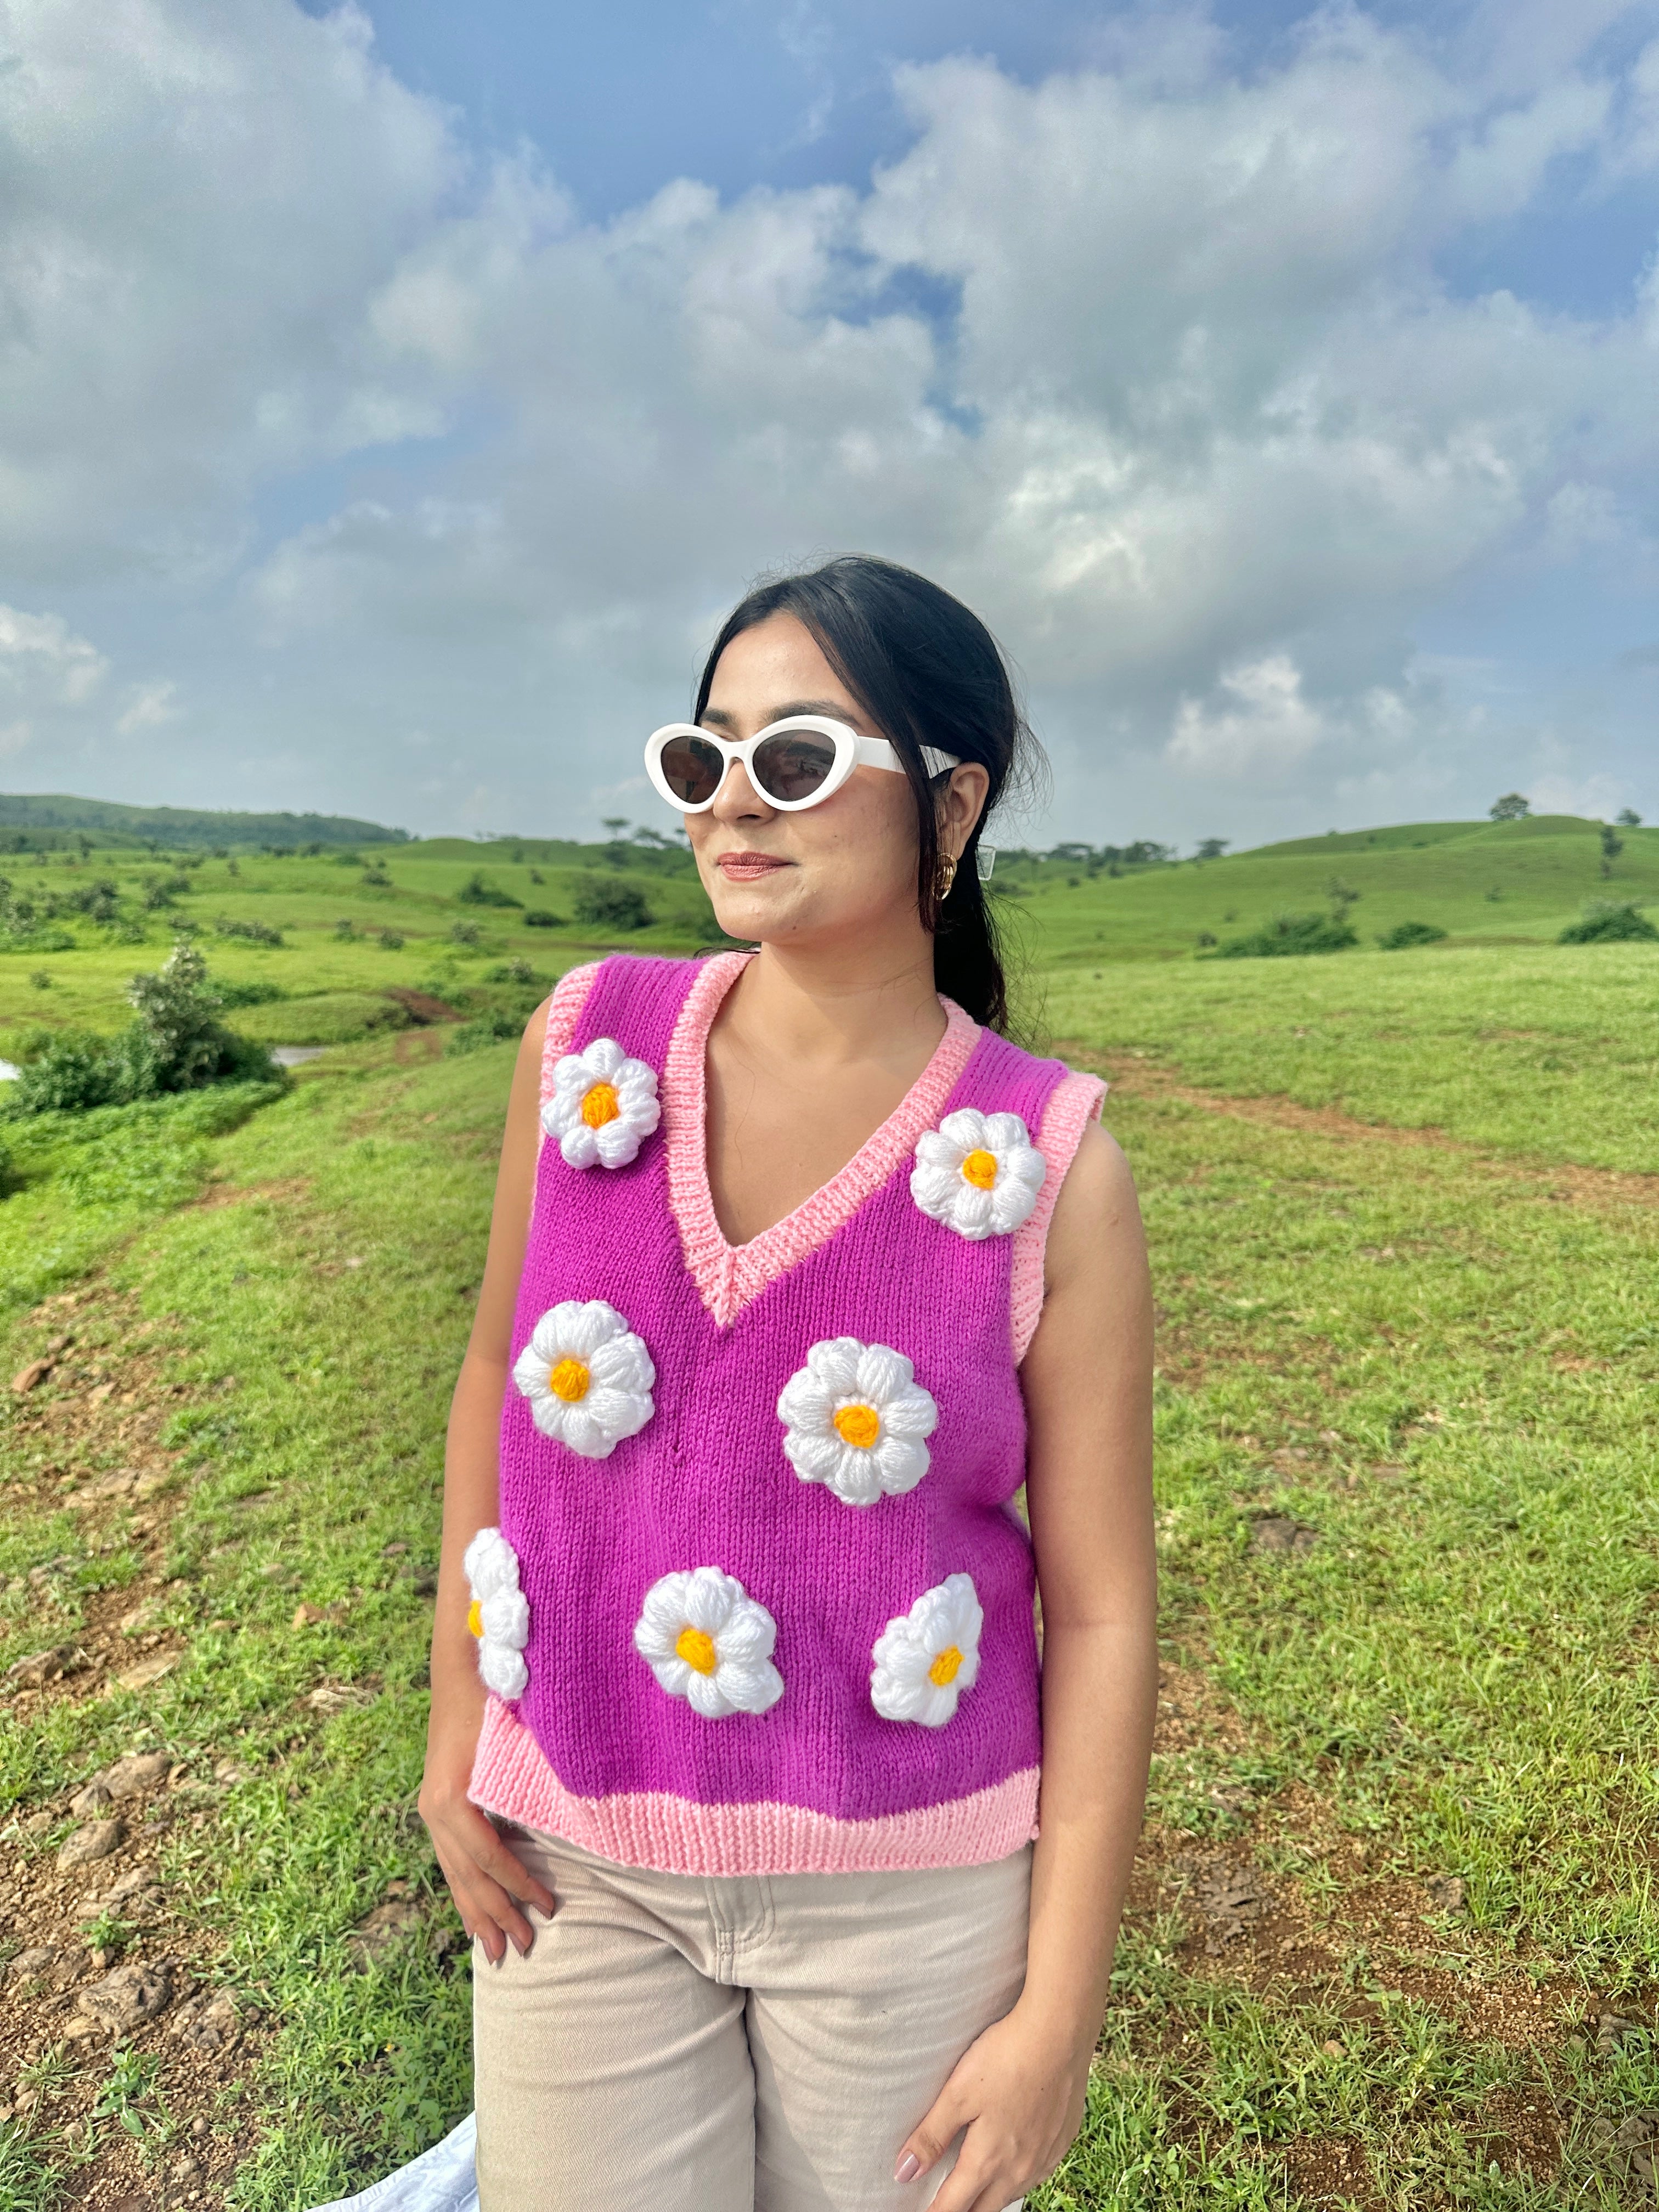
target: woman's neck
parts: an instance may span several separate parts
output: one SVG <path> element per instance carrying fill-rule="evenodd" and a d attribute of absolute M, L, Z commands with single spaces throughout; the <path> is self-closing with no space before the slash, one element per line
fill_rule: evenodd
<path fill-rule="evenodd" d="M 902 1069 L 918 1059 L 924 1065 L 944 1034 L 946 1020 L 933 984 L 932 939 L 918 927 L 894 941 L 862 944 L 855 953 L 843 948 L 763 945 L 726 1001 L 720 1023 L 749 1054 L 830 1073 L 839 1066 L 876 1060 Z"/>

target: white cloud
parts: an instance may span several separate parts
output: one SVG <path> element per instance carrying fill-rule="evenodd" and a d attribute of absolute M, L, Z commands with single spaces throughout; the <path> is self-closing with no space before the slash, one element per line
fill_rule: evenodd
<path fill-rule="evenodd" d="M 1018 655 L 1054 739 L 1067 818 L 1103 833 L 1132 792 L 1148 833 L 1182 826 L 1205 777 L 1232 777 L 1240 809 L 1420 802 L 1464 805 L 1528 739 L 1494 678 L 1460 707 L 1455 675 L 1430 681 L 1413 629 L 1474 580 L 1648 561 L 1659 437 L 1642 299 L 1596 319 L 1445 287 L 1434 256 L 1482 227 L 1542 205 L 1567 160 L 1625 179 L 1659 165 L 1659 48 L 1620 69 L 1591 52 L 1611 8 L 1490 9 L 1436 44 L 1347 9 L 1316 14 L 1247 73 L 1201 22 L 1114 22 L 1099 64 L 1025 86 L 970 58 L 900 71 L 914 143 L 869 181 L 720 199 L 693 179 L 596 225 L 527 153 L 473 167 L 447 118 L 378 64 L 359 10 L 310 17 L 283 0 L 120 0 L 93 26 L 71 0 L 40 0 L 15 34 L 21 63 L 0 85 L 18 186 L 0 232 L 0 272 L 31 343 L 0 354 L 0 558 L 28 576 L 200 597 L 222 570 L 235 581 L 210 668 L 167 657 L 248 732 L 246 757 L 294 781 L 228 798 L 400 813 L 409 729 L 431 736 L 434 826 L 503 789 L 545 793 L 548 826 L 582 826 L 645 730 L 683 706 L 697 644 L 755 570 L 831 549 L 866 547 L 915 562 L 978 605 Z M 148 684 L 130 694 L 120 724 L 137 746 L 172 702 Z M 903 305 L 916 275 L 961 298 L 943 323 Z M 263 536 L 261 498 L 286 517 Z"/>
<path fill-rule="evenodd" d="M 131 685 L 128 694 L 128 703 L 114 725 L 118 735 L 131 736 L 146 729 L 157 727 L 177 718 L 179 710 L 175 702 L 179 686 L 169 679 Z"/>

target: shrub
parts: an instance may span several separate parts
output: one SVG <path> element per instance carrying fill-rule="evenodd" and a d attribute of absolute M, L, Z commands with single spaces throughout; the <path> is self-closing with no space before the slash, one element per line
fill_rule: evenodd
<path fill-rule="evenodd" d="M 350 917 L 343 917 L 337 921 L 333 935 L 337 941 L 355 941 L 356 935 L 355 922 Z"/>
<path fill-rule="evenodd" d="M 1339 951 L 1358 943 L 1358 934 L 1345 919 L 1325 914 L 1284 914 L 1255 931 L 1222 944 L 1215 951 L 1199 955 L 1203 958 L 1288 957 Z"/>
<path fill-rule="evenodd" d="M 215 921 L 214 928 L 217 936 L 281 947 L 284 941 L 280 931 L 264 922 L 221 916 Z"/>
<path fill-rule="evenodd" d="M 1558 942 L 1565 944 L 1659 939 L 1659 930 L 1638 909 L 1633 902 L 1597 902 L 1588 907 L 1580 920 L 1559 932 Z"/>
<path fill-rule="evenodd" d="M 522 1026 L 500 1012 L 491 1012 L 478 1016 L 451 1030 L 446 1043 L 446 1054 L 452 1055 L 465 1054 L 518 1036 Z"/>
<path fill-rule="evenodd" d="M 109 1040 L 84 1032 L 70 1031 L 60 1034 L 36 1056 L 24 1064 L 17 1079 L 8 1086 L 9 1106 L 20 1115 L 60 1112 L 81 1112 L 116 1102 L 119 1093 L 120 1067 Z"/>
<path fill-rule="evenodd" d="M 405 940 L 404 934 L 395 929 L 383 928 L 380 933 L 380 941 L 384 949 L 394 951 L 403 949 Z"/>
<path fill-rule="evenodd" d="M 641 890 L 635 884 L 590 875 L 580 879 L 574 901 L 577 921 L 587 925 L 616 931 L 635 931 L 650 927 L 654 920 Z"/>
<path fill-rule="evenodd" d="M 25 1064 L 11 1091 L 10 1107 L 17 1115 L 81 1111 L 225 1082 L 282 1080 L 264 1048 L 226 1030 L 217 1019 L 222 1000 L 209 983 L 204 959 L 196 946 L 177 944 L 160 973 L 133 977 L 127 994 L 136 1018 L 125 1031 L 107 1041 L 83 1032 L 58 1033 Z"/>
<path fill-rule="evenodd" d="M 289 994 L 280 986 L 271 981 L 254 981 L 244 982 L 217 982 L 216 988 L 221 1005 L 225 1007 L 243 1007 L 285 1000 Z"/>
<path fill-rule="evenodd" d="M 495 983 L 514 983 L 522 985 L 537 985 L 540 979 L 527 960 L 516 956 L 485 971 L 484 981 Z"/>
<path fill-rule="evenodd" d="M 476 946 L 479 939 L 479 932 L 477 924 L 458 921 L 452 925 L 448 933 L 451 941 L 461 945 Z"/>
<path fill-rule="evenodd" d="M 1381 948 L 1386 950 L 1400 950 L 1443 940 L 1448 933 L 1443 927 L 1420 921 L 1408 921 L 1396 925 L 1388 931 L 1378 935 L 1376 941 Z"/>
<path fill-rule="evenodd" d="M 525 912 L 523 918 L 526 927 L 535 928 L 553 928 L 567 926 L 565 918 L 550 911 L 540 909 L 531 909 Z"/>
<path fill-rule="evenodd" d="M 523 903 L 489 881 L 480 871 L 475 871 L 456 895 L 459 902 L 466 904 L 499 908 L 520 908 Z"/>

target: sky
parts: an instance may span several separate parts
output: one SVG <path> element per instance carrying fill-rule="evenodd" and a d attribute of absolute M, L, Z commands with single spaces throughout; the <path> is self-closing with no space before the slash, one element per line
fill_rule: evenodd
<path fill-rule="evenodd" d="M 983 615 L 1012 658 L 1052 767 L 1051 796 L 1003 842 L 1268 839 L 1405 820 L 1472 817 L 1516 788 L 1541 810 L 1659 817 L 1659 0 L 1434 0 L 1433 5 L 1090 4 L 1056 0 L 395 0 L 337 8 L 264 0 L 0 0 L 0 787 L 175 805 L 348 812 L 427 834 L 593 835 L 602 817 L 657 821 L 639 758 L 649 729 L 687 713 L 701 658 L 726 611 L 757 576 L 842 550 L 877 552 L 921 568 Z"/>

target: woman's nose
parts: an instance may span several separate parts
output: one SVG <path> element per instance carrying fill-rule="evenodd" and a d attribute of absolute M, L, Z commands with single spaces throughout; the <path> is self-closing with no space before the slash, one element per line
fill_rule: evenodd
<path fill-rule="evenodd" d="M 754 787 L 741 762 L 732 761 L 710 811 L 715 818 L 727 823 L 769 818 L 775 811 Z"/>

